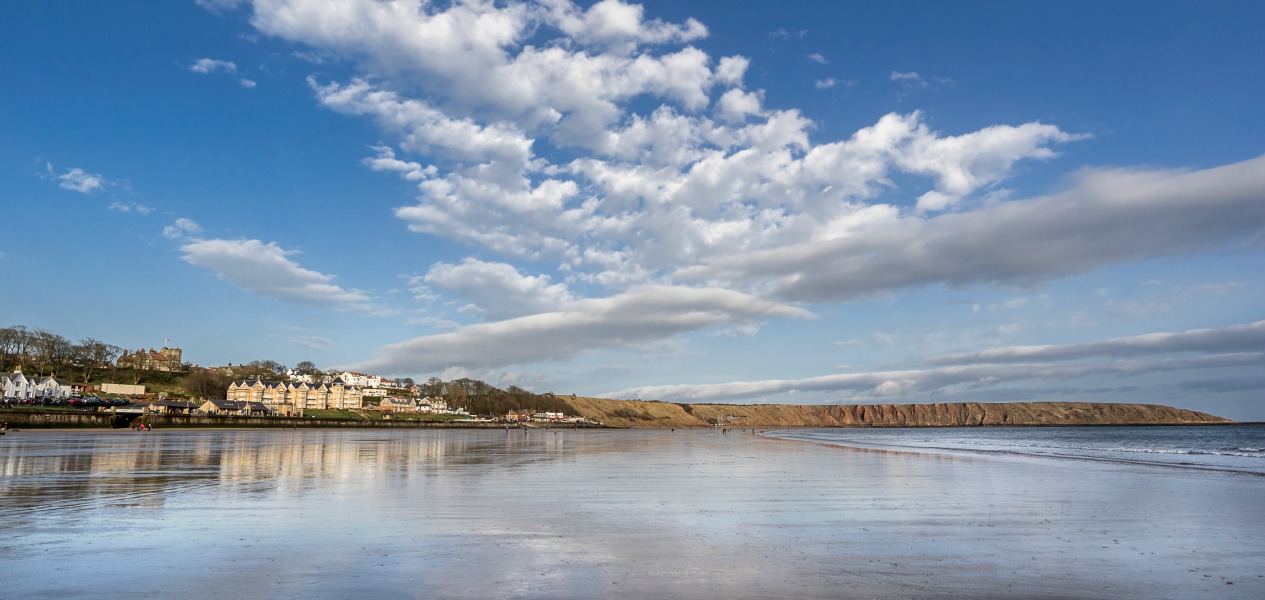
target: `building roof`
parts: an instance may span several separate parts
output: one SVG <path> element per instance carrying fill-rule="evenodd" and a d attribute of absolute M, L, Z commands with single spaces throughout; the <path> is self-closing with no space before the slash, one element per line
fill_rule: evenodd
<path fill-rule="evenodd" d="M 196 408 L 198 405 L 192 402 L 180 401 L 159 400 L 151 403 L 152 406 L 156 406 L 176 408 Z"/>

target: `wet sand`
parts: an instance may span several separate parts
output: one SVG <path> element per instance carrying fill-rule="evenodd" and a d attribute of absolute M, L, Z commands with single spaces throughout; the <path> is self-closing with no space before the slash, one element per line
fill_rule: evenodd
<path fill-rule="evenodd" d="M 784 598 L 1265 598 L 1265 477 L 1034 458 L 972 457 L 857 450 L 713 431 L 305 431 L 22 432 L 0 438 L 0 558 L 4 573 L 0 597 L 184 598 L 297 597 L 344 598 Z"/>

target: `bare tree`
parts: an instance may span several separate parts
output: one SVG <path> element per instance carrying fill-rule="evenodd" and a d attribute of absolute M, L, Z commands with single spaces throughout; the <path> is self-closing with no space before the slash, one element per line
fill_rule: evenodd
<path fill-rule="evenodd" d="M 33 330 L 31 344 L 34 351 L 34 360 L 38 369 L 46 369 L 55 371 L 58 367 L 65 366 L 68 362 L 71 355 L 72 345 L 66 338 L 41 328 Z"/>
<path fill-rule="evenodd" d="M 16 347 L 18 332 L 18 328 L 23 326 L 17 326 L 0 329 L 0 367 L 6 368 L 11 364 L 17 361 L 16 352 Z"/>
<path fill-rule="evenodd" d="M 294 370 L 298 375 L 309 376 L 318 376 L 321 372 L 312 361 L 301 361 L 294 366 Z"/>
<path fill-rule="evenodd" d="M 24 325 L 17 325 L 0 330 L 0 349 L 5 367 L 17 365 L 26 360 L 30 342 L 30 333 Z"/>
<path fill-rule="evenodd" d="M 18 325 L 13 328 L 14 332 L 14 353 L 19 361 L 28 359 L 31 351 L 32 335 L 26 326 Z"/>
<path fill-rule="evenodd" d="M 464 386 L 457 381 L 453 381 L 444 385 L 444 392 L 443 396 L 447 404 L 451 406 L 465 406 L 468 401 L 469 396 Z"/>
<path fill-rule="evenodd" d="M 102 342 L 89 337 L 82 340 L 74 348 L 75 357 L 82 369 L 84 382 L 91 382 L 93 373 L 98 369 L 109 367 L 121 353 L 120 347 Z"/>
<path fill-rule="evenodd" d="M 287 370 L 285 366 L 272 360 L 256 360 L 243 365 L 237 370 L 242 379 L 276 379 L 281 377 Z"/>
<path fill-rule="evenodd" d="M 219 372 L 203 368 L 190 368 L 183 381 L 183 388 L 188 395 L 197 399 L 222 399 L 226 398 L 228 387 L 232 382 L 230 377 Z"/>

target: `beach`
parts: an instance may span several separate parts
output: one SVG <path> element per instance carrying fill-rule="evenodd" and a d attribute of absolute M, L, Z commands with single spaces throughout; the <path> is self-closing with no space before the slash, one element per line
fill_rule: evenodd
<path fill-rule="evenodd" d="M 21 431 L 0 440 L 0 559 L 6 566 L 4 597 L 637 598 L 1265 598 L 1265 478 L 1260 475 L 1012 455 L 975 455 L 838 446 L 766 437 L 747 430 L 514 430 L 502 431 L 345 431 L 341 430 Z"/>

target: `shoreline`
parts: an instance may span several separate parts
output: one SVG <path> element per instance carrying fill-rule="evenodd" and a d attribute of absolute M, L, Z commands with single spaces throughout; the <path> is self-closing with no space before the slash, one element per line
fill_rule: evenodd
<path fill-rule="evenodd" d="M 688 412 L 681 405 L 639 401 L 603 401 L 603 404 L 650 405 L 673 408 L 680 415 L 643 416 L 635 419 L 607 414 L 609 407 L 583 406 L 589 410 L 576 410 L 582 417 L 598 423 L 562 423 L 555 427 L 548 423 L 512 423 L 492 421 L 432 420 L 413 419 L 383 420 L 268 416 L 188 415 L 144 414 L 146 422 L 165 429 L 227 428 L 302 429 L 323 428 L 432 429 L 456 429 L 522 427 L 625 429 L 791 429 L 814 428 L 847 429 L 982 429 L 1016 427 L 1048 428 L 1063 427 L 1177 427 L 1200 426 L 1265 426 L 1265 422 L 1239 422 L 1200 413 L 1156 405 L 1124 405 L 1076 403 L 1015 403 L 944 405 L 833 405 L 811 406 L 775 405 L 691 405 Z M 15 428 L 42 429 L 127 429 L 133 420 L 142 417 L 104 412 L 9 409 L 0 409 L 0 421 L 8 422 Z M 728 407 L 730 412 L 747 412 L 740 423 L 712 423 L 695 414 L 705 408 L 715 411 Z M 908 416 L 934 412 L 932 420 L 910 422 Z M 863 409 L 858 419 L 850 412 L 864 408 L 881 417 L 870 421 Z M 945 407 L 961 409 L 950 419 L 944 418 Z M 791 408 L 797 414 L 793 420 L 778 416 Z M 1013 418 L 1009 410 L 1023 408 L 1023 418 Z M 987 407 L 981 412 L 974 411 L 980 406 Z"/>
<path fill-rule="evenodd" d="M 1075 461 L 1099 465 L 1114 465 L 1174 470 L 1181 472 L 1199 472 L 1258 477 L 1265 477 L 1265 472 L 1258 466 L 1201 463 L 1192 459 L 1195 455 L 1214 454 L 1203 450 L 1192 450 L 1177 452 L 1157 452 L 1134 449 L 1101 449 L 1061 446 L 973 447 L 934 445 L 920 445 L 899 439 L 890 440 L 822 439 L 807 437 L 769 435 L 765 432 L 757 434 L 761 438 L 780 441 L 797 442 L 864 453 L 895 454 L 941 458 L 987 458 L 1005 460 L 1034 460 L 1047 463 L 1062 461 Z M 1164 461 L 1161 456 L 1191 456 L 1179 461 Z M 952 439 L 942 439 L 939 443 L 954 444 Z M 1121 425 L 1122 430 L 1133 427 Z M 1215 427 L 1225 427 L 1227 424 L 1219 424 Z M 1232 453 L 1227 456 L 1245 456 Z"/>

